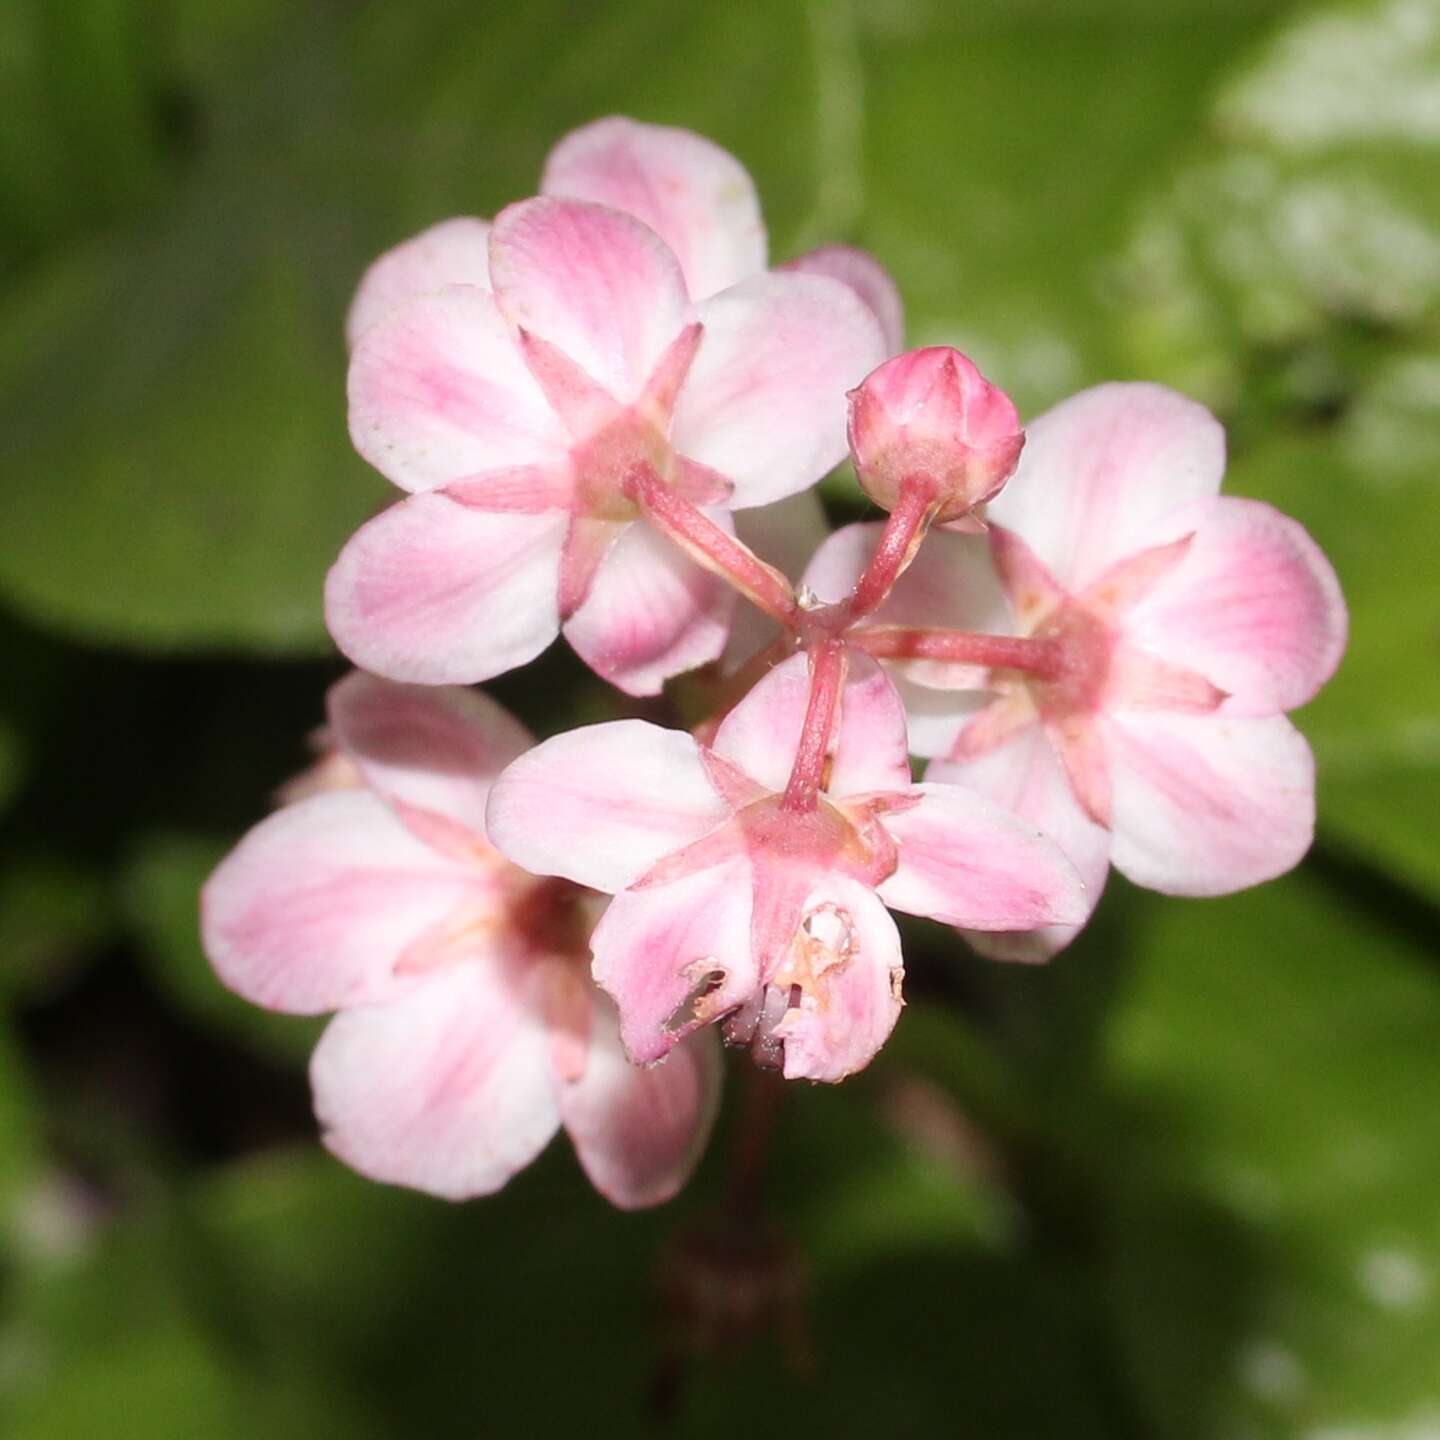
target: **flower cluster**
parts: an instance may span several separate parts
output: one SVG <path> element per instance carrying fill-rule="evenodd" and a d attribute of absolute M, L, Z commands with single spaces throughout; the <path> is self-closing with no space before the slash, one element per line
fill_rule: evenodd
<path fill-rule="evenodd" d="M 1023 429 L 1012 402 L 955 349 L 902 350 L 900 299 L 876 260 L 836 245 L 772 269 L 752 181 L 731 155 L 686 132 L 608 118 L 566 137 L 548 157 L 539 194 L 484 220 L 448 220 L 383 256 L 364 277 L 350 314 L 350 429 L 359 453 L 408 494 L 354 535 L 328 576 L 326 615 L 338 645 L 359 668 L 330 691 L 327 756 L 215 871 L 202 897 L 205 944 L 221 980 L 258 1004 L 304 1013 L 337 1011 L 312 1060 L 316 1108 L 332 1150 L 364 1174 L 455 1198 L 494 1191 L 564 1126 L 596 1188 L 623 1207 L 673 1195 L 703 1149 L 719 1091 L 718 1033 L 787 1077 L 836 1082 L 871 1061 L 901 1012 L 904 966 L 892 909 L 941 921 L 994 958 L 1048 959 L 1085 924 L 1113 863 L 1134 882 L 1175 895 L 1219 895 L 1278 875 L 1302 857 L 1313 832 L 1313 761 L 1286 715 L 1325 683 L 1345 646 L 1345 610 L 1332 569 L 1300 526 L 1261 503 L 1220 496 L 1224 435 L 1205 409 L 1155 384 L 1109 384 L 1073 397 Z M 692 732 L 621 717 L 536 743 L 474 684 L 531 661 L 562 632 L 579 658 L 626 696 L 657 696 L 670 678 L 705 666 L 714 708 Z M 825 535 L 810 489 L 849 449 L 861 486 L 888 517 Z"/>

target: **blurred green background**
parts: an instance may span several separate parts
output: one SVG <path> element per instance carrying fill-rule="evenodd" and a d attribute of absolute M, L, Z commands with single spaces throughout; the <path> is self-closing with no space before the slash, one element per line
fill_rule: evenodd
<path fill-rule="evenodd" d="M 523 6 L 431 0 L 5 0 L 0 9 L 0 976 L 0 1433 L 8 1437 L 464 1437 L 578 1433 L 1425 1440 L 1440 1434 L 1440 0 L 1314 6 L 1274 0 L 527 1 Z M 1210 402 L 1231 429 L 1230 490 L 1271 500 L 1304 521 L 1336 561 L 1354 617 L 1349 659 L 1301 721 L 1320 758 L 1321 840 L 1300 873 L 1228 901 L 1166 901 L 1114 884 L 1084 940 L 1043 971 L 985 965 L 937 927 L 910 927 L 910 1007 L 878 1063 L 837 1090 L 793 1089 L 780 1115 L 763 1216 L 721 1211 L 745 1075 L 735 1068 L 723 1126 L 691 1191 L 657 1214 L 620 1216 L 590 1192 L 562 1141 L 497 1199 L 457 1207 L 364 1183 L 327 1158 L 314 1138 L 303 1067 L 315 1026 L 251 1011 L 212 982 L 194 937 L 196 884 L 299 766 L 337 663 L 320 623 L 320 579 L 345 537 L 387 494 L 345 441 L 341 316 L 366 261 L 441 216 L 493 211 L 534 188 L 545 151 L 567 129 L 610 111 L 699 129 L 733 150 L 757 177 L 777 259 L 832 238 L 871 247 L 900 280 L 914 343 L 958 343 L 1030 413 L 1100 378 L 1157 378 Z M 562 652 L 491 688 L 543 735 L 612 711 L 603 689 Z M 837 520 L 864 513 L 842 479 L 827 490 Z"/>

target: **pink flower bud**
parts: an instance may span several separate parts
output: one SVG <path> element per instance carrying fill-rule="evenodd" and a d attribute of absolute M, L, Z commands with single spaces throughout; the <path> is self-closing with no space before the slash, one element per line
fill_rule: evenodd
<path fill-rule="evenodd" d="M 930 347 L 905 353 L 882 364 L 849 396 L 849 442 L 860 482 L 867 495 L 888 510 L 894 508 L 904 481 L 922 476 L 937 487 L 942 500 L 936 522 L 954 521 L 998 492 L 1015 469 L 1025 439 L 1015 407 L 1004 391 L 990 384 L 967 357 L 951 347 Z"/>

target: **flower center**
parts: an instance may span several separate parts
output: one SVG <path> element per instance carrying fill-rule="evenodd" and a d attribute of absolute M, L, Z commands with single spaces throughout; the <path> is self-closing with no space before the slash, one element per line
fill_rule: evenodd
<path fill-rule="evenodd" d="M 767 984 L 725 1023 L 726 1043 L 750 1047 L 753 1061 L 763 1070 L 783 1067 L 787 1017 L 797 1011 L 827 1011 L 831 1005 L 828 972 L 842 969 L 859 955 L 860 946 L 851 914 L 833 902 L 823 901 L 803 914 L 786 955 Z"/>
<path fill-rule="evenodd" d="M 643 512 L 624 490 L 625 477 L 638 466 L 647 465 L 668 484 L 672 483 L 676 460 L 666 435 L 646 416 L 633 407 L 624 411 L 570 450 L 575 482 L 575 510 L 596 519 L 624 522 L 637 520 Z"/>
<path fill-rule="evenodd" d="M 865 823 L 866 817 L 853 817 L 822 794 L 813 810 L 799 811 L 785 808 L 780 795 L 769 795 L 745 807 L 735 818 L 751 854 L 762 851 L 770 863 L 808 867 L 817 873 L 834 870 L 876 885 L 894 871 L 896 860 L 889 846 L 879 843 L 885 834 L 879 826 Z"/>
<path fill-rule="evenodd" d="M 1055 678 L 1023 677 L 1040 715 L 1046 720 L 1059 721 L 1075 715 L 1092 713 L 1100 709 L 1109 675 L 1114 647 L 1114 633 L 1105 621 L 1082 605 L 1067 599 L 1043 619 L 1032 632 L 1032 638 L 1055 641 L 1063 660 L 1060 672 Z"/>
<path fill-rule="evenodd" d="M 513 933 L 526 950 L 532 953 L 563 957 L 583 957 L 588 954 L 589 934 L 593 917 L 588 914 L 585 899 L 591 894 L 568 880 L 557 878 L 534 879 L 526 874 L 508 904 L 508 918 Z"/>

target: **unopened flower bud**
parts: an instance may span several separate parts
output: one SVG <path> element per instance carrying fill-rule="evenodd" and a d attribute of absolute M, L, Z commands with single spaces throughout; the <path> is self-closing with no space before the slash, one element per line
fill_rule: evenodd
<path fill-rule="evenodd" d="M 849 394 L 849 441 L 860 483 L 868 496 L 886 509 L 894 509 L 903 483 L 914 476 L 930 482 L 941 501 L 936 523 L 958 520 L 1000 490 L 1015 468 L 1025 439 L 1015 407 L 1006 393 L 988 382 L 965 355 L 951 347 L 930 347 L 905 353 L 882 364 Z"/>

